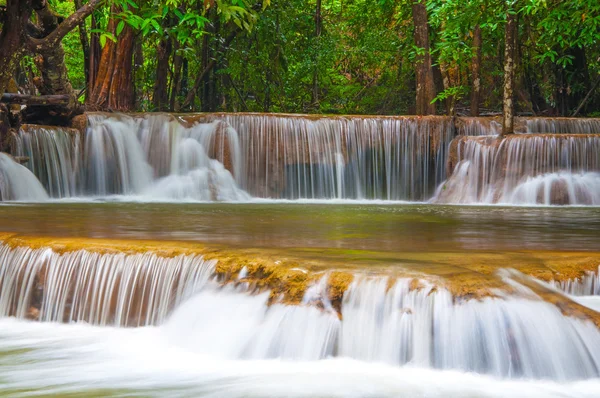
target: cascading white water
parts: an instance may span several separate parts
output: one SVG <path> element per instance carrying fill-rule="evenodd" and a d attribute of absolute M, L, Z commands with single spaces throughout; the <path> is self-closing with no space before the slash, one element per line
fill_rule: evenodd
<path fill-rule="evenodd" d="M 205 149 L 200 142 L 192 138 L 183 138 L 177 145 L 172 158 L 177 162 L 172 165 L 173 172 L 168 176 L 158 180 L 151 186 L 143 191 L 142 195 L 154 198 L 177 199 L 183 200 L 192 199 L 208 201 L 212 200 L 227 201 L 248 201 L 251 197 L 244 191 L 238 188 L 232 175 L 219 161 L 209 158 Z"/>
<path fill-rule="evenodd" d="M 457 163 L 451 177 L 439 187 L 433 201 L 440 203 L 497 203 L 520 204 L 563 204 L 600 205 L 600 136 L 544 135 L 540 136 L 528 135 L 526 136 L 512 136 L 499 141 L 492 137 L 481 137 L 465 139 L 459 139 L 457 147 Z"/>
<path fill-rule="evenodd" d="M 218 123 L 200 124 L 187 128 L 169 116 L 160 114 L 151 117 L 143 118 L 120 115 L 114 118 L 107 118 L 101 115 L 93 115 L 89 117 L 90 126 L 86 135 L 86 192 L 93 195 L 120 194 L 136 195 L 151 199 L 208 201 L 212 200 L 239 201 L 249 200 L 250 196 L 238 188 L 232 175 L 218 160 L 208 158 L 207 146 L 214 143 L 215 136 L 219 131 Z"/>
<path fill-rule="evenodd" d="M 82 157 L 81 152 L 81 139 L 80 134 L 77 130 L 58 127 L 23 125 L 18 133 L 14 135 L 15 155 L 28 158 L 26 165 L 40 181 L 50 196 L 59 198 L 79 195 L 77 182 L 80 171 Z"/>
<path fill-rule="evenodd" d="M 81 150 L 77 133 L 65 129 L 29 126 L 20 130 L 15 139 L 15 154 L 30 157 L 28 167 L 35 173 L 52 197 L 130 195 L 147 200 L 197 200 L 248 201 L 251 195 L 266 198 L 428 200 L 445 179 L 449 145 L 455 132 L 451 118 L 373 117 L 346 116 L 313 118 L 304 116 L 245 114 L 215 114 L 176 116 L 166 114 L 132 115 L 89 114 L 89 127 Z M 460 192 L 456 198 L 438 191 L 436 201 L 459 203 L 509 203 L 522 204 L 543 203 L 598 204 L 598 137 L 588 136 L 527 137 L 521 145 L 515 138 L 497 148 L 485 148 L 474 141 L 461 147 L 459 166 L 444 190 Z M 597 119 L 527 119 L 522 121 L 529 131 L 545 130 L 593 133 L 597 131 Z M 472 135 L 496 134 L 499 130 L 495 120 L 481 118 L 460 118 L 458 133 Z M 459 180 L 471 180 L 467 189 Z M 506 182 L 500 187 L 500 177 Z"/>
<path fill-rule="evenodd" d="M 600 376 L 600 330 L 590 322 L 563 315 L 558 308 L 537 298 L 534 294 L 458 302 L 448 291 L 423 281 L 420 288 L 411 289 L 412 279 L 399 279 L 392 282 L 386 277 L 355 276 L 354 281 L 344 295 L 339 316 L 327 299 L 327 275 L 306 292 L 302 305 L 268 304 L 268 292 L 252 295 L 247 289 L 253 289 L 240 281 L 235 288 L 228 284 L 223 288 L 211 280 L 214 264 L 195 256 L 162 257 L 152 254 L 98 254 L 82 250 L 60 254 L 44 248 L 34 249 L 4 245 L 0 250 L 0 313 L 21 318 L 35 315 L 44 321 L 84 321 L 100 325 L 160 325 L 161 333 L 178 349 L 224 359 L 254 359 L 321 360 L 331 356 L 350 358 L 370 362 L 470 371 L 504 377 L 547 378 L 557 380 L 570 380 Z"/>
<path fill-rule="evenodd" d="M 369 117 L 336 117 L 315 119 L 303 116 L 238 114 L 224 115 L 212 114 L 179 118 L 165 114 L 139 115 L 118 115 L 90 114 L 81 157 L 81 171 L 73 168 L 79 149 L 73 145 L 70 158 L 65 155 L 66 141 L 62 130 L 39 129 L 35 131 L 21 131 L 17 137 L 17 153 L 27 153 L 32 159 L 30 167 L 48 187 L 51 197 L 61 197 L 81 194 L 85 196 L 132 195 L 163 193 L 161 199 L 172 194 L 171 198 L 207 200 L 205 186 L 211 186 L 212 195 L 222 200 L 247 200 L 249 196 L 231 183 L 234 182 L 255 196 L 272 198 L 420 200 L 428 199 L 438 184 L 444 180 L 448 146 L 454 135 L 451 118 Z M 200 155 L 196 163 L 204 165 L 192 171 L 181 172 L 179 158 L 189 156 L 189 151 Z M 168 185 L 153 186 L 157 179 L 172 177 Z M 201 145 L 201 155 L 196 144 L 189 150 L 181 146 L 190 145 L 193 140 Z M 200 161 L 207 156 L 222 163 Z M 214 195 L 222 185 L 224 193 Z M 70 176 L 67 190 L 64 177 Z M 34 141 L 44 144 L 32 146 Z"/>
<path fill-rule="evenodd" d="M 25 247 L 14 248 L 3 244 L 0 248 L 0 316 L 35 317 L 40 320 L 61 322 L 80 321 L 101 325 L 136 326 L 157 324 L 163 321 L 172 308 L 204 287 L 212 273 L 215 261 L 204 261 L 202 257 L 181 255 L 173 258 L 160 257 L 150 253 L 130 255 L 122 254 L 100 254 L 83 250 L 59 254 L 49 249 L 32 249 Z"/>
<path fill-rule="evenodd" d="M 600 118 L 564 118 L 542 117 L 516 117 L 516 126 L 515 134 L 600 134 Z M 500 118 L 480 117 L 460 117 L 458 127 L 457 135 L 474 136 L 497 135 L 502 132 L 502 126 L 500 122 Z"/>
<path fill-rule="evenodd" d="M 208 115 L 198 118 L 192 117 L 192 127 L 186 128 L 176 119 L 168 115 L 159 114 L 136 118 L 122 116 L 91 115 L 88 135 L 98 136 L 101 129 L 111 136 L 116 135 L 137 136 L 147 163 L 153 168 L 155 177 L 179 176 L 170 180 L 168 186 L 161 185 L 147 192 L 151 195 L 160 192 L 173 192 L 176 199 L 186 195 L 199 177 L 209 172 L 225 186 L 230 187 L 225 200 L 247 200 L 248 196 L 240 191 L 232 192 L 232 180 L 226 175 L 225 165 L 242 188 L 258 197 L 287 198 L 421 200 L 429 197 L 435 186 L 445 178 L 445 163 L 448 145 L 452 137 L 452 126 L 449 118 L 426 119 L 345 117 L 313 119 L 301 117 L 263 115 Z M 90 141 L 86 147 L 87 159 L 103 159 L 94 167 L 104 174 L 111 166 L 120 171 L 132 169 L 132 165 L 124 165 L 119 156 L 106 151 L 104 142 Z M 199 154 L 195 162 L 204 164 L 203 173 L 181 173 L 179 158 L 190 159 L 190 153 Z M 120 176 L 112 174 L 108 181 L 130 180 L 126 176 Z M 201 160 L 208 154 L 226 165 Z M 177 181 L 181 182 L 182 188 L 177 190 Z"/>
<path fill-rule="evenodd" d="M 502 129 L 501 123 L 496 119 L 481 117 L 462 117 L 458 126 L 457 135 L 472 136 L 480 136 L 497 135 L 501 133 Z"/>
<path fill-rule="evenodd" d="M 565 281 L 554 281 L 552 284 L 559 289 L 573 296 L 600 296 L 600 265 L 596 272 L 586 272 L 582 277 Z"/>
<path fill-rule="evenodd" d="M 148 163 L 141 144 L 138 139 L 137 134 L 142 123 L 142 119 L 121 116 L 117 118 L 106 118 L 91 116 L 89 120 L 89 127 L 86 133 L 85 145 L 84 168 L 85 176 L 83 182 L 84 192 L 91 195 L 105 196 L 109 194 L 134 194 L 139 193 L 150 185 L 154 177 L 152 168 Z"/>
<path fill-rule="evenodd" d="M 600 118 L 533 118 L 526 118 L 526 125 L 527 133 L 543 133 L 566 134 L 600 134 Z"/>
<path fill-rule="evenodd" d="M 25 167 L 15 162 L 11 157 L 4 153 L 0 153 L 0 201 L 42 201 L 48 199 L 48 195 L 33 173 Z"/>
<path fill-rule="evenodd" d="M 236 178 L 243 187 L 255 196 L 294 199 L 300 198 L 321 199 L 343 198 L 348 199 L 422 200 L 430 197 L 434 189 L 445 177 L 445 163 L 448 147 L 453 135 L 452 123 L 450 118 L 350 117 L 317 118 L 273 115 L 211 115 L 207 120 L 223 120 L 238 134 L 245 173 Z"/>

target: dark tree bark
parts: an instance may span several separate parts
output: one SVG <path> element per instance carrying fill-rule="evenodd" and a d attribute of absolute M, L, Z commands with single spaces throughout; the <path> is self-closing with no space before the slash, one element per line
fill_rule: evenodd
<path fill-rule="evenodd" d="M 169 107 L 170 111 L 174 112 L 176 107 L 177 97 L 180 95 L 181 91 L 183 59 L 181 55 L 178 52 L 179 46 L 179 42 L 175 41 L 173 50 L 173 73 L 171 94 L 169 102 Z"/>
<path fill-rule="evenodd" d="M 479 109 L 481 97 L 481 78 L 480 74 L 481 70 L 482 50 L 482 34 L 480 25 L 476 25 L 473 35 L 473 50 L 474 54 L 472 59 L 471 70 L 472 85 L 471 86 L 471 97 L 470 110 L 471 116 L 479 116 L 480 111 Z"/>
<path fill-rule="evenodd" d="M 90 95 L 94 88 L 96 83 L 100 60 L 101 56 L 101 49 L 99 41 L 99 37 L 97 33 L 91 33 L 90 36 L 89 61 L 88 68 L 89 75 L 88 76 L 86 103 L 87 105 L 89 103 Z M 97 28 L 97 24 L 96 19 L 92 15 L 91 27 L 92 31 Z"/>
<path fill-rule="evenodd" d="M 156 111 L 167 111 L 169 106 L 168 85 L 169 61 L 171 56 L 172 48 L 172 40 L 168 37 L 166 37 L 161 40 L 157 49 L 157 57 L 158 57 L 156 73 L 156 81 L 154 86 L 153 99 L 153 104 Z"/>
<path fill-rule="evenodd" d="M 429 34 L 428 19 L 425 0 L 418 0 L 413 3 L 412 7 L 412 11 L 414 27 L 414 33 L 415 45 L 423 51 L 417 56 L 416 67 L 416 113 L 419 115 L 433 115 L 436 111 L 435 106 L 432 102 L 435 97 L 435 86 L 432 68 L 429 40 Z"/>
<path fill-rule="evenodd" d="M 505 43 L 504 66 L 504 83 L 503 106 L 503 126 L 502 135 L 506 135 L 514 133 L 514 94 L 515 54 L 517 23 L 517 15 L 510 10 L 507 12 L 507 18 L 505 30 Z"/>
<path fill-rule="evenodd" d="M 0 33 L 0 64 L 0 94 L 4 94 L 24 52 L 23 45 L 26 39 L 25 28 L 28 24 L 32 9 L 31 0 L 7 0 L 7 6 L 2 29 Z"/>
<path fill-rule="evenodd" d="M 24 120 L 48 123 L 64 124 L 74 114 L 78 111 L 76 98 L 68 78 L 64 60 L 64 53 L 61 43 L 64 36 L 84 21 L 103 0 L 91 0 L 66 19 L 53 12 L 46 0 L 8 0 L 0 40 L 0 94 L 5 93 L 8 85 L 23 54 L 27 52 L 36 55 L 35 59 L 42 74 L 41 78 L 36 80 L 36 86 L 42 95 L 66 95 L 71 99 L 67 105 L 46 104 L 42 105 L 29 105 L 22 113 Z M 36 16 L 35 23 L 30 19 L 34 10 Z"/>
<path fill-rule="evenodd" d="M 43 95 L 39 96 L 22 94 L 10 93 L 5 93 L 0 96 L 0 102 L 7 104 L 32 105 L 68 105 L 71 99 L 69 95 Z"/>
<path fill-rule="evenodd" d="M 40 71 L 42 79 L 36 86 L 42 95 L 75 95 L 68 77 L 68 72 L 64 60 L 65 54 L 61 44 L 56 46 L 39 46 L 38 51 L 38 55 L 35 59 L 36 65 Z M 39 27 L 41 28 L 45 37 L 49 35 L 58 28 L 59 24 L 62 22 L 62 18 L 51 10 L 46 0 L 33 0 L 33 5 L 37 18 Z"/>

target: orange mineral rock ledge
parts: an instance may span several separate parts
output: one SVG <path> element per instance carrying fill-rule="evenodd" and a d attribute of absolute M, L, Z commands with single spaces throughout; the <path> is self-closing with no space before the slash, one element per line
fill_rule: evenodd
<path fill-rule="evenodd" d="M 357 274 L 389 276 L 392 280 L 396 278 L 414 278 L 411 287 L 419 290 L 423 284 L 418 280 L 427 280 L 435 285 L 447 289 L 458 299 L 478 299 L 494 295 L 494 289 L 510 290 L 496 274 L 499 269 L 510 268 L 545 281 L 564 281 L 579 278 L 587 272 L 597 272 L 600 264 L 600 252 L 562 252 L 548 251 L 492 252 L 418 252 L 390 253 L 354 251 L 347 253 L 330 249 L 289 249 L 284 250 L 254 249 L 243 249 L 186 242 L 42 237 L 22 236 L 14 234 L 0 233 L 0 241 L 12 247 L 49 248 L 58 253 L 85 250 L 104 254 L 117 253 L 133 254 L 150 252 L 162 257 L 173 257 L 179 255 L 202 255 L 206 260 L 217 259 L 216 273 L 221 283 L 237 283 L 240 272 L 245 268 L 247 273 L 241 282 L 247 282 L 258 291 L 271 290 L 271 302 L 300 303 L 307 288 L 327 273 L 329 297 L 335 308 L 339 311 L 343 294 Z M 547 289 L 535 288 L 546 301 L 554 303 L 566 313 L 584 314 L 589 317 L 594 313 Z"/>

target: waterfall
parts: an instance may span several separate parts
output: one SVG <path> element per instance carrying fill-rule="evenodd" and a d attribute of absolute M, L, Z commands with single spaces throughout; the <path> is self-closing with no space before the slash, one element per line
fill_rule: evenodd
<path fill-rule="evenodd" d="M 23 125 L 14 137 L 15 155 L 28 158 L 26 165 L 40 181 L 50 196 L 58 198 L 75 196 L 79 194 L 77 183 L 81 159 L 81 139 L 80 134 L 77 130 L 58 127 L 27 125 Z"/>
<path fill-rule="evenodd" d="M 454 135 L 451 118 L 377 117 L 346 116 L 342 117 L 312 117 L 281 115 L 226 114 L 209 116 L 207 120 L 222 120 L 237 133 L 245 172 L 236 177 L 242 187 L 255 196 L 291 199 L 305 198 L 312 199 L 335 199 L 425 200 L 430 197 L 439 183 L 445 179 L 445 164 L 449 144 Z"/>
<path fill-rule="evenodd" d="M 526 118 L 526 131 L 529 133 L 542 133 L 565 134 L 600 134 L 600 118 Z"/>
<path fill-rule="evenodd" d="M 562 314 L 558 307 L 542 300 L 532 291 L 513 280 L 507 280 L 519 293 L 476 300 L 459 300 L 441 286 L 422 280 L 416 288 L 412 279 L 357 275 L 344 294 L 338 314 L 328 299 L 328 274 L 306 289 L 301 305 L 269 304 L 269 291 L 255 293 L 252 286 L 241 281 L 224 285 L 213 278 L 215 263 L 194 255 L 181 255 L 169 258 L 150 253 L 98 253 L 82 250 L 58 253 L 48 248 L 15 247 L 5 244 L 0 247 L 0 315 L 61 322 L 82 321 L 99 325 L 133 326 L 156 325 L 173 346 L 196 353 L 228 359 L 259 359 L 280 358 L 297 361 L 341 357 L 400 366 L 409 364 L 421 367 L 470 371 L 502 377 L 547 378 L 558 380 L 571 380 L 600 376 L 600 330 L 591 322 Z"/>
<path fill-rule="evenodd" d="M 84 136 L 71 129 L 26 125 L 15 134 L 13 154 L 29 158 L 26 166 L 36 175 L 51 197 L 103 197 L 118 195 L 145 200 L 249 201 L 252 197 L 280 199 L 365 199 L 427 201 L 435 196 L 435 201 L 456 203 L 573 204 L 598 204 L 600 200 L 598 169 L 598 138 L 592 134 L 600 131 L 600 119 L 518 118 L 517 127 L 521 133 L 550 132 L 554 136 L 519 133 L 501 145 L 481 143 L 501 131 L 499 123 L 494 118 L 458 118 L 455 127 L 452 118 L 276 115 L 266 114 L 213 114 L 181 115 L 159 114 L 109 114 L 93 113 L 88 115 L 88 129 Z M 456 133 L 472 138 L 460 144 L 460 165 L 456 166 L 451 180 L 445 183 L 450 144 Z M 564 131 L 588 135 L 563 135 Z M 458 183 L 469 179 L 469 184 Z"/>
<path fill-rule="evenodd" d="M 457 125 L 457 135 L 470 136 L 483 136 L 496 135 L 500 134 L 502 130 L 502 126 L 499 119 L 487 117 L 459 117 Z"/>
<path fill-rule="evenodd" d="M 16 136 L 14 154 L 31 158 L 27 165 L 40 180 L 52 197 L 128 195 L 151 199 L 248 201 L 251 196 L 280 199 L 347 199 L 428 200 L 445 177 L 447 151 L 454 134 L 452 120 L 445 117 L 418 118 L 412 117 L 317 117 L 282 115 L 238 114 L 211 114 L 179 116 L 164 114 L 133 115 L 115 114 L 90 114 L 88 129 L 83 140 L 69 129 L 29 126 L 20 130 Z"/>
<path fill-rule="evenodd" d="M 123 183 L 112 189 L 100 189 L 111 182 L 146 181 L 165 177 L 178 176 L 151 189 L 129 189 L 134 192 L 142 192 L 152 196 L 159 192 L 173 192 L 171 197 L 180 198 L 193 190 L 206 191 L 206 186 L 200 187 L 195 182 L 199 173 L 184 172 L 186 166 L 181 164 L 181 157 L 189 161 L 194 153 L 203 171 L 210 170 L 214 180 L 229 188 L 223 198 L 230 200 L 246 200 L 250 197 L 232 189 L 234 183 L 256 197 L 284 199 L 355 199 L 422 200 L 429 198 L 438 184 L 445 179 L 445 163 L 448 147 L 454 133 L 450 118 L 331 117 L 323 118 L 284 115 L 232 114 L 212 114 L 175 117 L 163 114 L 142 117 L 91 115 L 86 148 L 89 191 L 97 194 L 126 193 L 128 189 Z M 150 169 L 155 172 L 134 178 L 126 172 Z M 128 146 L 115 143 L 116 137 L 127 137 Z M 119 156 L 129 148 L 135 148 L 134 156 Z M 220 163 L 206 162 L 206 156 Z M 106 137 L 111 137 L 109 146 Z"/>
<path fill-rule="evenodd" d="M 45 321 L 63 322 L 80 321 L 101 325 L 136 326 L 157 324 L 163 321 L 172 308 L 202 288 L 212 274 L 215 261 L 204 261 L 202 257 L 181 255 L 171 258 L 160 257 L 150 253 L 128 255 L 124 254 L 100 254 L 83 250 L 59 254 L 49 249 L 32 249 L 25 247 L 14 248 L 3 244 L 0 248 L 0 316 L 33 317 Z"/>
<path fill-rule="evenodd" d="M 515 133 L 520 134 L 600 134 L 600 118 L 559 118 L 537 117 L 517 117 L 515 120 Z M 457 135 L 473 136 L 498 135 L 502 130 L 502 126 L 499 117 L 459 117 L 457 125 Z"/>
<path fill-rule="evenodd" d="M 456 163 L 452 176 L 438 188 L 434 201 L 452 203 L 480 203 L 596 205 L 600 204 L 600 136 L 588 135 L 533 135 L 510 136 L 500 141 L 489 137 L 466 138 L 458 139 L 455 145 Z"/>
<path fill-rule="evenodd" d="M 0 201 L 43 201 L 49 198 L 44 188 L 32 173 L 25 167 L 17 163 L 7 154 L 0 153 Z"/>
<path fill-rule="evenodd" d="M 579 278 L 563 281 L 553 281 L 552 284 L 557 288 L 573 296 L 600 296 L 600 265 L 596 272 L 587 271 L 584 275 Z"/>

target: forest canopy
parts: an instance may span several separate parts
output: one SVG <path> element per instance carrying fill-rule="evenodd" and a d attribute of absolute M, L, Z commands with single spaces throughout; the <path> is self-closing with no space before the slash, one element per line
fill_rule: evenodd
<path fill-rule="evenodd" d="M 514 76 L 509 96 L 517 113 L 529 115 L 600 115 L 600 2 L 594 0 L 141 0 L 0 0 L 0 52 L 0 93 L 18 93 L 26 95 L 69 95 L 90 110 L 134 111 L 238 111 L 356 114 L 499 114 L 506 99 L 506 66 L 510 63 Z"/>

